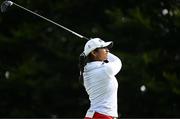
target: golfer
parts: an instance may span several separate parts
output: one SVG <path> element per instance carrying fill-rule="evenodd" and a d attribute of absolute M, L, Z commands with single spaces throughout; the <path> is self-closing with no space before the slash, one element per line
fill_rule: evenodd
<path fill-rule="evenodd" d="M 90 107 L 87 111 L 86 116 L 85 114 L 85 119 L 111 119 L 116 118 L 118 117 L 117 98 L 118 83 L 115 77 L 115 76 L 120 70 L 122 66 L 121 60 L 116 56 L 110 53 L 108 48 L 112 47 L 113 41 L 107 42 L 104 41 L 99 38 L 94 38 L 90 40 L 85 44 L 85 45 L 83 53 L 80 56 L 79 64 L 80 66 L 80 77 L 83 81 L 84 86 L 89 97 L 90 103 Z"/>

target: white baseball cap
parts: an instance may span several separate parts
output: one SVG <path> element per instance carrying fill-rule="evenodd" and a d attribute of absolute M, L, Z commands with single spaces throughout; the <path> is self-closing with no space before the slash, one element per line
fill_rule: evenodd
<path fill-rule="evenodd" d="M 84 51 L 83 51 L 86 56 L 88 56 L 90 52 L 91 52 L 97 48 L 99 48 L 111 46 L 113 45 L 113 42 L 112 41 L 106 42 L 102 40 L 99 38 L 93 38 L 91 39 L 85 44 Z"/>

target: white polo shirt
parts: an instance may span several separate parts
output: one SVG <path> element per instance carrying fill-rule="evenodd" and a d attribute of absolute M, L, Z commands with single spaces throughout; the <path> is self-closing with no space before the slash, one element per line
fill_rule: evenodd
<path fill-rule="evenodd" d="M 108 53 L 108 63 L 105 63 L 101 61 L 96 61 L 88 63 L 87 64 L 84 68 L 84 74 L 83 72 L 84 80 L 84 85 L 87 92 L 89 96 L 90 103 L 90 107 L 88 111 L 87 112 L 86 117 L 92 117 L 94 113 L 95 112 L 96 112 L 110 116 L 117 117 L 118 117 L 117 104 L 117 97 L 118 83 L 115 77 L 115 76 L 120 70 L 122 66 L 121 60 L 117 57 L 114 55 L 110 53 Z"/>

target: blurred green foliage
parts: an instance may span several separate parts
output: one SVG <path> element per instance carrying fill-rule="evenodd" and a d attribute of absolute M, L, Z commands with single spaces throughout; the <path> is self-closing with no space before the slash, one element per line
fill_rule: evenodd
<path fill-rule="evenodd" d="M 120 117 L 179 117 L 180 107 L 180 50 L 179 46 L 180 16 L 180 4 L 179 0 L 119 0 L 103 0 L 99 1 L 95 0 L 52 0 L 54 1 L 42 0 L 31 1 L 29 0 L 16 0 L 17 3 L 40 14 L 49 18 L 79 33 L 88 37 L 99 37 L 106 41 L 111 40 L 115 42 L 112 52 L 122 60 L 123 64 L 122 70 L 117 76 L 119 84 L 118 102 L 119 108 L 119 113 Z M 83 87 L 78 80 L 78 55 L 82 52 L 85 41 L 58 27 L 14 6 L 13 6 L 5 13 L 0 13 L 0 106 L 0 116 L 3 117 L 78 117 L 84 117 L 89 105 L 88 97 Z M 141 93 L 140 86 L 146 85 L 146 91 Z"/>

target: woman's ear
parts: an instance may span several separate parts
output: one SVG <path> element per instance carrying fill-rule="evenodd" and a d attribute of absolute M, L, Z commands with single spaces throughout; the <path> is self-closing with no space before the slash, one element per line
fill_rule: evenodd
<path fill-rule="evenodd" d="M 93 57 L 96 57 L 96 53 L 97 52 L 93 51 L 91 53 Z"/>

